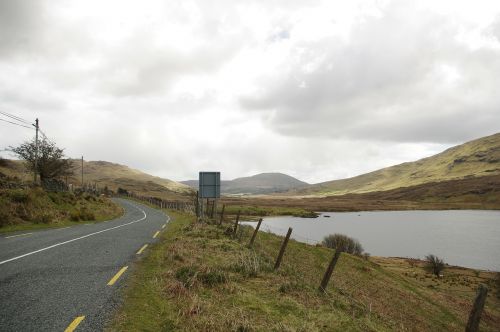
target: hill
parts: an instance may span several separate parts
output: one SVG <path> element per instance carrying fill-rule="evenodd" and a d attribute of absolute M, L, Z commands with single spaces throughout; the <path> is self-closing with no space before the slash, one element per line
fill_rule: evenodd
<path fill-rule="evenodd" d="M 84 182 L 87 183 L 97 184 L 101 188 L 106 186 L 111 190 L 116 191 L 119 187 L 139 194 L 167 199 L 177 198 L 188 194 L 192 191 L 188 186 L 168 179 L 160 178 L 126 166 L 105 161 L 84 161 L 83 170 Z M 11 176 L 15 176 L 23 180 L 28 181 L 32 179 L 32 175 L 27 173 L 24 168 L 21 161 L 15 160 L 4 160 L 0 167 L 0 171 L 6 175 Z M 72 183 L 77 186 L 81 186 L 81 160 L 73 160 L 75 173 L 73 177 L 68 178 L 68 183 Z"/>
<path fill-rule="evenodd" d="M 500 133 L 485 137 L 456 146 L 436 155 L 413 162 L 409 162 L 346 179 L 330 181 L 313 185 L 303 189 L 291 191 L 291 193 L 297 195 L 340 195 L 352 193 L 364 193 L 378 191 L 383 191 L 428 183 L 495 175 L 500 174 Z"/>
<path fill-rule="evenodd" d="M 221 192 L 224 194 L 265 194 L 288 191 L 288 190 L 302 188 L 309 186 L 309 184 L 293 177 L 282 173 L 263 173 L 248 177 L 242 177 L 231 180 L 221 181 Z M 189 180 L 187 181 L 182 181 L 181 183 L 188 185 L 196 189 L 198 188 L 198 180 Z"/>
<path fill-rule="evenodd" d="M 457 209 L 479 209 L 496 210 L 500 209 L 500 175 L 485 176 L 426 183 L 408 187 L 404 187 L 383 191 L 376 191 L 364 193 L 352 193 L 341 195 L 319 196 L 320 195 L 299 196 L 271 195 L 255 197 L 224 197 L 221 202 L 230 206 L 237 206 L 243 211 L 250 208 L 257 211 L 287 211 L 291 208 L 313 211 L 365 211 L 388 210 L 434 210 Z"/>

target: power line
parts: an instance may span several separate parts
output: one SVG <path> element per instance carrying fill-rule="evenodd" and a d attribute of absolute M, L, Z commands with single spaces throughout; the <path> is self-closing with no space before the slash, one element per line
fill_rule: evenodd
<path fill-rule="evenodd" d="M 17 123 L 16 123 L 3 119 L 0 118 L 0 121 L 2 121 L 15 125 L 23 127 L 30 129 L 35 129 L 31 127 L 30 127 Z"/>
<path fill-rule="evenodd" d="M 0 110 L 0 114 L 2 114 L 15 120 L 21 122 L 31 125 L 31 122 L 28 121 L 24 119 L 9 113 Z"/>

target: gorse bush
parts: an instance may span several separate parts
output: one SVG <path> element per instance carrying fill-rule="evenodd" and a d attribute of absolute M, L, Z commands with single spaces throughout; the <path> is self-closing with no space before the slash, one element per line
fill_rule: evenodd
<path fill-rule="evenodd" d="M 425 269 L 431 273 L 439 277 L 441 273 L 445 268 L 445 265 L 444 260 L 434 255 L 430 254 L 425 257 L 426 262 Z"/>
<path fill-rule="evenodd" d="M 326 247 L 335 249 L 347 253 L 360 256 L 364 250 L 362 246 L 359 241 L 353 238 L 347 236 L 343 234 L 339 234 L 331 234 L 325 237 L 322 243 Z"/>

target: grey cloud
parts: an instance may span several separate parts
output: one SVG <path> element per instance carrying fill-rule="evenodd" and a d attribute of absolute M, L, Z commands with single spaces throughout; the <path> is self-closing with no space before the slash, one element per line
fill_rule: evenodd
<path fill-rule="evenodd" d="M 38 44 L 39 29 L 43 24 L 44 19 L 43 14 L 43 10 L 39 1 L 21 0 L 6 0 L 0 2 L 0 57 L 9 56 L 22 51 L 31 50 Z"/>
<path fill-rule="evenodd" d="M 105 72 L 97 86 L 97 90 L 102 90 L 116 96 L 136 96 L 157 94 L 165 91 L 173 81 L 183 75 L 206 74 L 215 71 L 233 56 L 238 47 L 234 40 L 225 40 L 212 44 L 208 43 L 190 52 L 180 52 L 173 49 L 157 49 L 150 43 L 144 42 L 144 37 L 140 38 L 133 37 L 124 47 L 111 51 L 107 61 L 95 69 L 101 76 Z"/>
<path fill-rule="evenodd" d="M 436 14 L 418 11 L 406 2 L 390 3 L 383 11 L 382 17 L 370 17 L 353 31 L 349 42 L 345 43 L 333 37 L 328 38 L 318 43 L 307 43 L 298 47 L 308 49 L 290 69 L 279 77 L 264 84 L 258 95 L 242 96 L 239 103 L 249 111 L 260 110 L 271 114 L 266 116 L 268 126 L 283 134 L 293 136 L 313 136 L 340 137 L 404 141 L 456 142 L 498 131 L 500 101 L 494 87 L 500 86 L 500 54 L 497 50 L 481 49 L 474 51 L 456 41 L 457 27 Z M 459 75 L 456 81 L 446 83 L 447 77 L 452 81 L 455 74 Z M 305 70 L 311 63 L 314 69 Z"/>

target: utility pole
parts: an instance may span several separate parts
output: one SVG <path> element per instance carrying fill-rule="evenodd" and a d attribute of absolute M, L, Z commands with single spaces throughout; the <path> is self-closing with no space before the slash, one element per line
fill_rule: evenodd
<path fill-rule="evenodd" d="M 83 164 L 84 166 L 84 160 L 82 155 L 81 162 L 81 184 L 83 189 L 84 183 L 84 178 L 83 174 L 84 168 Z"/>
<path fill-rule="evenodd" d="M 38 156 L 38 137 L 39 125 L 39 121 L 37 117 L 33 126 L 34 126 L 36 130 L 35 149 L 35 155 L 34 174 L 34 182 L 36 185 L 37 179 L 37 174 Z"/>

